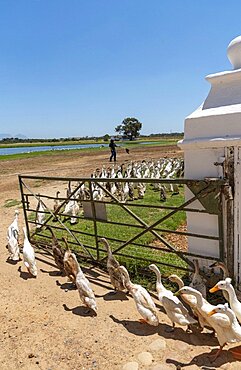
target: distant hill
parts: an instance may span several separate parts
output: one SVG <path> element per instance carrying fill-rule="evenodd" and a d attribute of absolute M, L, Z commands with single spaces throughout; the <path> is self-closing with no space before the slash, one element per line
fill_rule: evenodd
<path fill-rule="evenodd" d="M 18 134 L 14 135 L 14 138 L 25 139 L 29 138 L 28 137 L 20 133 L 21 134 Z"/>
<path fill-rule="evenodd" d="M 12 135 L 8 133 L 0 133 L 0 140 L 6 138 L 16 138 L 23 139 L 27 139 L 27 136 L 26 136 L 22 134 L 21 133 Z"/>

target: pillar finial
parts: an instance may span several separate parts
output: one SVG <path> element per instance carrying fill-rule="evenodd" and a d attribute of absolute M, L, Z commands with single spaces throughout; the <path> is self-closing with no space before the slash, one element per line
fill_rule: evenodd
<path fill-rule="evenodd" d="M 229 59 L 233 67 L 233 69 L 241 69 L 241 36 L 239 36 L 235 38 L 229 43 L 227 50 L 228 59 Z"/>

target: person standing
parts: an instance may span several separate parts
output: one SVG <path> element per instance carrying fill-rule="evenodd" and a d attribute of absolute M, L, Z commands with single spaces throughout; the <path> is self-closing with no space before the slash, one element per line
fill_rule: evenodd
<path fill-rule="evenodd" d="M 114 141 L 114 138 L 111 138 L 109 145 L 111 151 L 110 162 L 111 162 L 113 158 L 115 163 L 116 161 L 116 148 L 117 146 Z"/>

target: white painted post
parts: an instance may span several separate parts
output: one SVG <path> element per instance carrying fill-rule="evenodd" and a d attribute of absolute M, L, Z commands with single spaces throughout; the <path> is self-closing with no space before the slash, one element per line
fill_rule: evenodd
<path fill-rule="evenodd" d="M 222 167 L 215 165 L 215 162 L 223 162 L 229 149 L 234 147 L 234 174 L 235 178 L 234 189 L 234 227 L 235 231 L 234 240 L 234 251 L 235 255 L 234 264 L 234 274 L 238 282 L 241 281 L 241 272 L 239 272 L 239 266 L 241 259 L 241 250 L 239 250 L 241 232 L 240 210 L 241 204 L 241 104 L 241 35 L 230 42 L 227 52 L 229 60 L 233 66 L 233 70 L 221 72 L 209 75 L 205 78 L 211 85 L 211 89 L 206 99 L 200 107 L 185 119 L 184 138 L 178 145 L 184 150 L 185 166 L 185 178 L 192 179 L 203 179 L 206 177 L 223 177 Z M 214 215 L 194 214 L 189 213 L 187 217 L 188 232 L 211 235 L 218 236 L 218 217 Z M 217 241 L 206 241 L 197 238 L 189 237 L 188 241 L 189 251 L 203 256 L 207 255 L 219 258 L 219 246 Z M 191 196 L 191 192 L 187 189 L 186 194 L 187 199 Z M 203 208 L 197 200 L 196 204 L 199 208 Z M 208 264 L 204 258 L 203 263 Z"/>

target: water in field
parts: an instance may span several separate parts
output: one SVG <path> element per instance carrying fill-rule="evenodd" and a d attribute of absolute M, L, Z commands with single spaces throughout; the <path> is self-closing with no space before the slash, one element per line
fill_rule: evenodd
<path fill-rule="evenodd" d="M 108 144 L 97 144 L 92 143 L 94 144 L 83 144 L 63 145 L 59 145 L 53 146 L 49 145 L 43 146 L 34 146 L 30 147 L 26 146 L 7 148 L 0 148 L 0 156 L 3 155 L 8 155 L 25 153 L 38 152 L 47 151 L 54 150 L 52 151 L 61 150 L 71 150 L 75 149 L 94 148 L 107 147 L 110 145 Z M 137 144 L 156 144 L 156 142 L 140 142 Z M 118 146 L 121 145 L 117 143 Z"/>
<path fill-rule="evenodd" d="M 28 147 L 20 146 L 22 147 L 4 148 L 0 148 L 0 155 L 7 155 L 24 153 L 39 152 L 53 150 L 53 151 L 60 150 L 69 150 L 76 149 L 93 148 L 104 147 L 108 147 L 108 144 L 78 144 L 74 145 L 63 145 L 49 146 L 51 145 L 45 146 L 38 146 Z"/>

